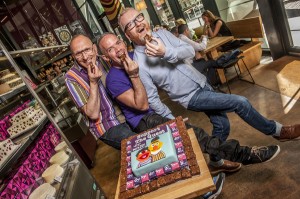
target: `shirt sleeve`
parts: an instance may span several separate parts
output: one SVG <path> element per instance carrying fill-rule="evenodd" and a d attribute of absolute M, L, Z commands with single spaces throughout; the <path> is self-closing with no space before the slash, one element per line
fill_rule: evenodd
<path fill-rule="evenodd" d="M 82 108 L 87 102 L 88 98 L 88 96 L 84 89 L 76 82 L 68 79 L 66 77 L 65 82 L 68 89 L 69 93 L 71 96 L 74 102 L 78 108 Z"/>
<path fill-rule="evenodd" d="M 118 76 L 113 75 L 113 70 L 110 70 L 110 71 L 107 76 L 106 81 L 106 85 L 108 90 L 112 97 L 112 98 L 116 98 L 117 97 L 128 90 L 132 88 L 129 81 L 125 81 L 127 80 L 126 76 L 123 75 L 121 76 L 116 77 Z"/>
<path fill-rule="evenodd" d="M 207 45 L 207 39 L 205 36 L 200 43 L 194 41 L 188 38 L 184 39 L 184 41 L 185 41 L 191 45 L 192 45 L 195 51 L 202 51 L 206 49 Z"/>
<path fill-rule="evenodd" d="M 149 106 L 158 114 L 162 116 L 162 117 L 166 117 L 170 119 L 174 119 L 174 117 L 171 112 L 169 108 L 163 103 L 161 101 L 158 94 L 157 87 L 154 85 L 152 80 L 150 76 L 146 71 L 142 70 L 140 70 L 139 74 L 143 83 L 144 86 L 147 93 Z"/>
<path fill-rule="evenodd" d="M 179 61 L 182 61 L 188 58 L 196 56 L 195 55 L 195 51 L 193 47 L 189 44 L 174 36 L 171 32 L 164 30 L 162 30 L 164 35 L 165 35 L 165 38 L 161 38 L 164 40 L 166 39 L 171 45 L 172 46 L 168 45 L 165 44 L 166 50 L 165 54 L 164 59 L 170 63 L 175 63 Z"/>

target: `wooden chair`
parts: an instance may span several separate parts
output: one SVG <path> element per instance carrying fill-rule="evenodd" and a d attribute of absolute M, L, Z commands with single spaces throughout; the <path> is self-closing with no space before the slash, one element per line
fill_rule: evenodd
<path fill-rule="evenodd" d="M 255 82 L 251 74 L 251 73 L 243 59 L 244 59 L 244 56 L 241 56 L 235 59 L 231 60 L 223 65 L 224 66 L 217 67 L 217 69 L 222 69 L 224 72 L 225 75 L 225 70 L 229 68 L 234 67 L 236 73 L 239 80 L 241 80 L 246 81 L 250 83 L 255 84 Z M 249 75 L 250 75 L 251 81 L 247 80 L 243 78 L 240 66 L 239 61 L 242 61 Z M 231 95 L 231 92 L 227 77 L 226 78 L 226 74 L 225 76 L 226 82 L 225 82 L 227 86 L 229 92 Z M 236 65 L 238 66 L 236 69 Z M 238 67 L 238 71 L 237 69 Z"/>
<path fill-rule="evenodd" d="M 242 38 L 250 38 L 251 40 L 252 41 L 239 48 L 243 51 L 243 56 L 246 57 L 242 60 L 247 64 L 248 68 L 250 68 L 259 65 L 262 54 L 261 41 L 259 41 L 259 38 L 263 38 L 264 36 L 261 18 L 262 17 L 258 16 L 256 17 L 248 18 L 240 20 L 228 22 L 226 24 L 236 39 Z M 241 67 L 241 71 L 245 71 L 246 68 Z M 241 61 L 240 59 L 240 63 L 241 65 Z"/>
<path fill-rule="evenodd" d="M 203 31 L 204 27 L 203 26 L 199 26 L 201 27 L 198 27 L 194 29 L 192 30 L 194 30 L 197 37 L 200 38 L 201 38 L 202 34 L 203 36 Z"/>

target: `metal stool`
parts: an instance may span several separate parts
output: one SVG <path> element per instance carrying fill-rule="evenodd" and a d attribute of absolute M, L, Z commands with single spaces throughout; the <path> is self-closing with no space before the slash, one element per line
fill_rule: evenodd
<path fill-rule="evenodd" d="M 223 69 L 224 73 L 225 74 L 225 69 L 232 67 L 234 67 L 235 70 L 237 75 L 238 79 L 249 82 L 250 83 L 255 84 L 255 82 L 250 72 L 250 71 L 247 66 L 243 59 L 244 57 L 245 56 L 241 56 L 235 59 L 233 59 L 226 63 L 221 67 L 215 67 L 218 69 Z M 239 63 L 238 65 L 239 60 L 243 60 L 242 61 L 247 71 L 250 76 L 252 81 L 251 81 L 244 79 L 243 78 L 241 75 L 241 71 Z M 226 76 L 226 74 L 225 76 L 226 84 L 230 94 L 231 94 L 231 91 L 229 85 L 228 80 Z M 239 73 L 237 70 L 235 66 L 237 65 L 238 67 Z"/>

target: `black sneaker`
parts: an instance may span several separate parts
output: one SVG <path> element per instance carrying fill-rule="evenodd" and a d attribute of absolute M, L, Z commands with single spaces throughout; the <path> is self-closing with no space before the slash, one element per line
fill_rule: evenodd
<path fill-rule="evenodd" d="M 271 160 L 276 157 L 279 153 L 280 151 L 280 147 L 277 145 L 273 145 L 269 146 L 263 146 L 259 147 L 255 146 L 251 148 L 251 153 L 248 159 L 249 160 L 243 161 L 244 166 L 245 165 L 254 164 L 258 163 L 267 162 Z"/>
<path fill-rule="evenodd" d="M 209 192 L 202 196 L 205 199 L 216 199 L 219 195 L 221 193 L 222 189 L 225 179 L 225 174 L 223 173 L 219 173 L 217 176 L 213 177 L 213 181 L 216 187 L 216 190 L 215 191 Z"/>

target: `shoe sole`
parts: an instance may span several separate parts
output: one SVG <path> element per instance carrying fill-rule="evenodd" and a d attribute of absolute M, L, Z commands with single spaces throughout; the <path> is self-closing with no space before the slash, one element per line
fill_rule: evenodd
<path fill-rule="evenodd" d="M 296 141 L 300 140 L 300 135 L 299 137 L 291 139 L 278 139 L 278 141 L 283 142 L 292 141 Z"/>
<path fill-rule="evenodd" d="M 255 164 L 259 164 L 268 162 L 275 158 L 280 152 L 280 146 L 279 145 L 275 145 L 278 147 L 278 151 L 277 149 L 276 153 L 274 153 L 272 157 L 266 161 L 258 163 L 253 163 Z M 247 167 L 248 166 L 254 165 L 252 164 L 245 164 L 247 165 L 243 165 Z"/>
<path fill-rule="evenodd" d="M 228 173 L 232 173 L 236 172 L 240 170 L 242 166 L 242 164 L 240 164 L 240 166 L 235 169 L 231 170 L 222 169 L 214 171 L 210 171 L 211 175 L 215 175 L 220 173 L 223 172 Z"/>
<path fill-rule="evenodd" d="M 219 174 L 223 176 L 219 176 L 223 178 L 223 179 L 221 183 L 219 188 L 216 193 L 215 193 L 211 196 L 206 199 L 215 199 L 219 196 L 222 191 L 224 182 L 225 182 L 225 174 L 223 173 Z"/>
<path fill-rule="evenodd" d="M 264 162 L 268 162 L 275 158 L 280 152 L 280 146 L 279 145 L 275 145 L 278 147 L 278 151 L 277 149 L 276 153 L 272 154 L 274 155 L 268 160 Z M 264 163 L 263 161 L 262 163 Z"/>

